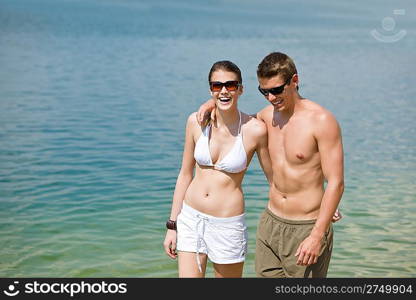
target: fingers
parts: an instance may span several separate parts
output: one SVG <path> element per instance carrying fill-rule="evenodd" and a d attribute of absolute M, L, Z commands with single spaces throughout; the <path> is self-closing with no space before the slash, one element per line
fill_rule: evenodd
<path fill-rule="evenodd" d="M 204 124 L 207 124 L 210 119 L 214 121 L 215 121 L 215 101 L 211 99 L 205 103 L 201 105 L 196 114 L 197 121 L 200 126 L 204 126 Z"/>
<path fill-rule="evenodd" d="M 205 112 L 205 115 L 202 111 L 198 111 L 196 116 L 198 124 L 201 126 L 202 126 L 206 123 L 204 122 L 208 122 L 209 118 L 213 119 L 212 112 Z M 214 115 L 214 120 L 215 118 L 215 113 Z"/>
<path fill-rule="evenodd" d="M 175 259 L 177 257 L 176 248 L 176 243 L 167 241 L 165 241 L 163 245 L 165 250 L 165 253 L 170 257 L 173 259 Z"/>
<path fill-rule="evenodd" d="M 296 264 L 298 265 L 302 265 L 304 257 L 304 255 L 305 254 L 301 253 L 298 258 Z"/>
<path fill-rule="evenodd" d="M 306 265 L 309 259 L 309 254 L 305 253 L 307 252 L 303 250 L 301 250 L 298 258 L 296 264 L 299 265 Z"/>
<path fill-rule="evenodd" d="M 302 243 L 298 248 L 295 255 L 296 256 L 298 257 L 296 263 L 297 265 L 308 266 L 313 264 L 317 262 L 318 258 L 318 256 L 311 253 L 304 249 Z"/>
<path fill-rule="evenodd" d="M 170 249 L 171 256 L 172 258 L 176 258 L 177 254 L 176 249 L 176 243 L 174 242 L 172 242 Z"/>
<path fill-rule="evenodd" d="M 163 244 L 164 248 L 166 254 L 171 257 L 170 248 L 169 243 L 168 245 L 165 241 Z"/>
<path fill-rule="evenodd" d="M 316 257 L 311 255 L 308 260 L 307 259 L 306 265 L 308 265 L 308 266 L 314 263 Z"/>
<path fill-rule="evenodd" d="M 198 124 L 200 125 L 204 124 L 202 123 L 205 121 L 203 120 L 208 118 L 209 112 L 206 111 L 203 107 L 204 106 L 201 106 L 196 115 Z"/>
<path fill-rule="evenodd" d="M 215 121 L 215 110 L 214 108 L 211 112 L 210 116 L 211 120 Z"/>
<path fill-rule="evenodd" d="M 343 217 L 340 211 L 337 209 L 332 218 L 332 222 L 336 222 L 338 221 Z"/>
<path fill-rule="evenodd" d="M 301 242 L 301 244 L 298 248 L 295 254 L 296 258 L 297 256 L 297 260 L 296 264 L 299 265 L 300 265 L 303 260 L 304 256 L 304 251 L 302 251 L 302 247 L 303 245 Z"/>
<path fill-rule="evenodd" d="M 313 254 L 307 253 L 302 251 L 298 258 L 296 263 L 297 265 L 308 266 L 313 264 L 317 262 L 318 257 L 315 255 L 311 255 Z"/>
<path fill-rule="evenodd" d="M 166 254 L 171 258 L 174 259 L 177 257 L 176 248 L 174 251 L 172 248 L 168 247 L 169 248 L 165 249 Z"/>
<path fill-rule="evenodd" d="M 203 116 L 204 116 L 201 110 L 201 108 L 200 108 L 197 113 L 197 116 L 196 114 L 198 124 L 201 125 L 203 120 Z"/>

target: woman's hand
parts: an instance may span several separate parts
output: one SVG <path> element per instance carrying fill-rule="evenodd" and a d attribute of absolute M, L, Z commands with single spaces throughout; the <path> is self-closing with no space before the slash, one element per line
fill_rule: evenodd
<path fill-rule="evenodd" d="M 172 230 L 168 229 L 166 235 L 163 245 L 165 250 L 166 254 L 173 259 L 176 259 L 177 256 L 176 249 L 177 234 L 176 230 Z"/>
<path fill-rule="evenodd" d="M 334 223 L 338 221 L 343 217 L 340 211 L 339 210 L 338 208 L 335 212 L 333 217 L 332 218 L 332 222 Z"/>

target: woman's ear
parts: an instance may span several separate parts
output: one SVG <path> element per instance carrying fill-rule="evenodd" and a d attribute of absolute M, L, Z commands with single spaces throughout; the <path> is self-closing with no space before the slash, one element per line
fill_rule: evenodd
<path fill-rule="evenodd" d="M 242 84 L 241 84 L 239 88 L 239 95 L 242 95 L 244 91 L 244 88 Z"/>

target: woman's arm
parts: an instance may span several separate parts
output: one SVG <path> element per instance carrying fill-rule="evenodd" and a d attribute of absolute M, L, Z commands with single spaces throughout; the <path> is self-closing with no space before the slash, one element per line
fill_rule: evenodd
<path fill-rule="evenodd" d="M 264 123 L 263 124 L 262 128 L 263 127 L 259 136 L 259 140 L 258 145 L 256 149 L 256 152 L 261 166 L 266 177 L 270 186 L 271 183 L 272 185 L 273 177 L 272 165 L 268 149 L 268 138 L 267 129 Z"/>
<path fill-rule="evenodd" d="M 182 207 L 182 203 L 187 189 L 191 182 L 193 178 L 193 173 L 195 165 L 194 152 L 195 145 L 193 136 L 193 132 L 196 124 L 196 113 L 192 113 L 188 118 L 186 127 L 186 131 L 184 148 L 181 168 L 177 179 L 174 193 L 171 212 L 170 219 L 176 221 L 177 216 L 180 212 Z"/>
<path fill-rule="evenodd" d="M 170 216 L 170 220 L 176 221 L 177 217 L 181 210 L 183 201 L 186 191 L 190 184 L 193 178 L 193 173 L 195 165 L 194 152 L 195 145 L 193 132 L 197 125 L 196 113 L 192 113 L 188 118 L 186 127 L 185 142 L 181 168 L 176 183 L 172 204 Z M 168 229 L 166 235 L 163 245 L 168 256 L 172 258 L 176 258 L 176 231 Z"/>

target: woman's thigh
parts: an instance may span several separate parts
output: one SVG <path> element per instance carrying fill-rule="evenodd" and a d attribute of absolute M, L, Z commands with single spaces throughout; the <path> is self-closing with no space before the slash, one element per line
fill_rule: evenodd
<path fill-rule="evenodd" d="M 205 277 L 205 274 L 207 262 L 207 255 L 202 253 L 199 254 L 202 272 L 199 271 L 198 265 L 196 257 L 196 253 L 192 252 L 178 251 L 178 259 L 179 277 L 183 278 L 184 277 L 201 278 Z"/>
<path fill-rule="evenodd" d="M 219 264 L 213 263 L 215 276 L 217 278 L 238 278 L 242 277 L 244 262 L 239 262 L 241 263 L 225 264 Z"/>

